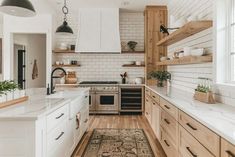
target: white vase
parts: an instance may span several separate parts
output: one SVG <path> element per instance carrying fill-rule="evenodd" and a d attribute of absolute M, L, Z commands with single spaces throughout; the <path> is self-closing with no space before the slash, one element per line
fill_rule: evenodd
<path fill-rule="evenodd" d="M 13 94 L 14 92 L 13 98 L 16 99 L 17 99 L 21 97 L 20 95 L 20 91 L 21 90 L 18 89 L 14 90 Z"/>
<path fill-rule="evenodd" d="M 25 96 L 26 96 L 26 91 L 24 90 L 20 90 L 19 93 L 21 98 Z"/>
<path fill-rule="evenodd" d="M 6 93 L 6 100 L 9 101 L 13 100 L 13 98 L 14 92 L 12 91 L 10 91 Z"/>
<path fill-rule="evenodd" d="M 4 94 L 0 95 L 0 103 L 6 102 L 6 96 L 7 95 Z"/>

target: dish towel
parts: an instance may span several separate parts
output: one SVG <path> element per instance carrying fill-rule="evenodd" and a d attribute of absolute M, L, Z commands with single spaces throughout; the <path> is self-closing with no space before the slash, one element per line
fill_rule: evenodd
<path fill-rule="evenodd" d="M 79 129 L 80 124 L 80 120 L 81 116 L 80 111 L 79 114 L 78 112 L 76 116 L 77 128 L 75 129 Z"/>
<path fill-rule="evenodd" d="M 37 78 L 38 78 L 38 71 L 37 60 L 35 58 L 33 67 L 32 78 L 33 80 Z"/>

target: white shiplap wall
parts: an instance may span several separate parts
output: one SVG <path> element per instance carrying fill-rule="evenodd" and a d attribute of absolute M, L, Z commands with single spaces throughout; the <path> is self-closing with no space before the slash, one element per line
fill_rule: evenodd
<path fill-rule="evenodd" d="M 201 81 L 199 81 L 198 77 L 204 77 L 211 78 L 214 82 L 214 77 L 213 73 L 214 67 L 213 63 L 205 63 L 203 64 L 182 65 L 172 66 L 168 66 L 168 71 L 170 71 L 172 75 L 172 86 L 178 89 L 180 89 L 185 91 L 192 96 L 197 85 Z M 174 15 L 176 20 L 182 18 L 187 18 L 191 15 L 197 16 L 201 20 L 213 20 L 213 10 L 215 2 L 214 0 L 170 0 L 168 4 L 169 15 Z M 213 28 L 211 28 L 206 30 L 185 39 L 172 45 L 168 46 L 168 56 L 171 56 L 173 52 L 180 50 L 184 47 L 191 47 L 195 48 L 197 47 L 201 48 L 202 47 L 206 49 L 207 53 L 216 53 L 213 50 Z M 233 88 L 228 89 L 228 88 L 219 87 L 216 85 L 214 85 L 214 91 L 217 101 L 227 104 L 231 105 L 235 105 L 235 92 Z M 169 19 L 170 26 L 172 24 Z"/>
<path fill-rule="evenodd" d="M 205 63 L 207 64 L 184 65 L 168 66 L 168 71 L 170 71 L 172 75 L 172 86 L 186 91 L 192 94 L 194 93 L 194 90 L 199 82 L 198 77 L 207 77 L 212 79 L 213 76 L 212 71 L 212 63 Z M 170 16 L 173 15 L 176 22 L 179 19 L 183 18 L 187 19 L 190 16 L 198 16 L 202 20 L 211 20 L 213 16 L 213 0 L 170 0 L 168 6 Z M 212 53 L 213 47 L 213 36 L 212 38 L 213 29 L 211 28 L 206 30 L 187 38 L 172 45 L 168 46 L 168 56 L 172 56 L 174 52 L 181 50 L 184 47 L 200 48 L 202 47 L 206 49 L 207 53 Z M 175 24 L 170 23 L 171 26 Z M 173 21 L 168 21 L 171 22 Z"/>

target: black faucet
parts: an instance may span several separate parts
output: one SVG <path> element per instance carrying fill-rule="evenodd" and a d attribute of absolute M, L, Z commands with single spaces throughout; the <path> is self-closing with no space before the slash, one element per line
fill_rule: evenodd
<path fill-rule="evenodd" d="M 66 71 L 62 68 L 61 67 L 57 67 L 59 68 L 56 68 L 52 71 L 51 76 L 51 94 L 55 93 L 54 92 L 55 87 L 54 87 L 53 83 L 53 79 L 56 78 L 61 78 L 61 76 L 53 76 L 54 72 L 58 70 L 60 70 L 65 74 L 63 75 L 67 75 Z"/>

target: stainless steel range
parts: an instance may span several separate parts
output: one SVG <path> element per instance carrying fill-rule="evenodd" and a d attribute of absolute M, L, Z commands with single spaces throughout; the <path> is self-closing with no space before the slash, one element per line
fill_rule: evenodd
<path fill-rule="evenodd" d="M 90 113 L 95 114 L 115 114 L 119 113 L 119 93 L 118 82 L 112 81 L 83 81 L 85 82 L 81 82 L 79 86 L 82 87 L 89 87 L 90 89 L 89 103 L 90 105 Z"/>

